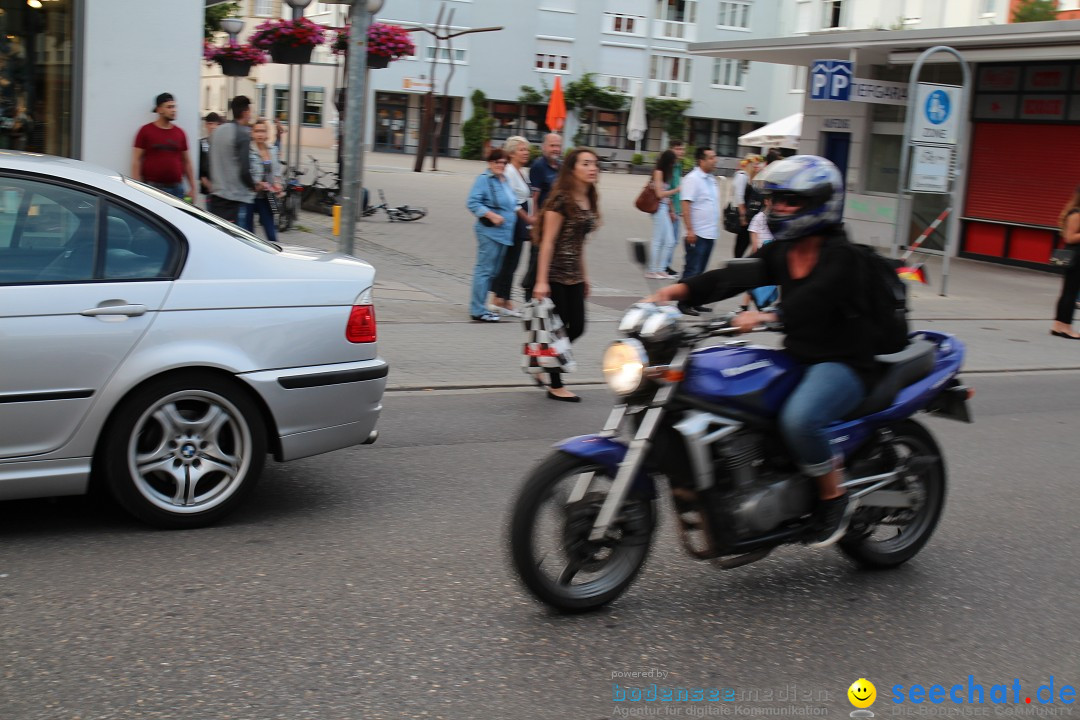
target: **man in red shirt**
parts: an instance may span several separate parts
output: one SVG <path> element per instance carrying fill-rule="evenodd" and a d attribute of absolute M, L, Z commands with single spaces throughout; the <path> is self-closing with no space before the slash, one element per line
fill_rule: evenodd
<path fill-rule="evenodd" d="M 183 181 L 186 177 L 191 196 L 195 196 L 197 188 L 185 133 L 172 122 L 176 116 L 176 103 L 171 93 L 162 93 L 156 97 L 155 111 L 158 116 L 157 120 L 140 128 L 135 139 L 131 176 L 136 179 L 182 199 L 186 196 Z"/>

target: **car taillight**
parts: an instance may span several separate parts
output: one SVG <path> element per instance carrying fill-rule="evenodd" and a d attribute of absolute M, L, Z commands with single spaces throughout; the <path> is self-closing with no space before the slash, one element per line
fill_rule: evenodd
<path fill-rule="evenodd" d="M 374 306 L 369 304 L 363 305 L 354 305 L 351 310 L 345 333 L 347 340 L 353 343 L 361 343 L 376 342 L 376 319 Z"/>

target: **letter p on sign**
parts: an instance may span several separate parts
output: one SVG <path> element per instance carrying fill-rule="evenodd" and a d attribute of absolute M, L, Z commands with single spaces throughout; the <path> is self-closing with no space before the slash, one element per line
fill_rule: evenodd
<path fill-rule="evenodd" d="M 852 84 L 853 72 L 852 63 L 848 61 L 834 60 L 818 60 L 811 65 L 811 99 L 816 100 L 849 101 L 850 97 L 850 89 Z"/>

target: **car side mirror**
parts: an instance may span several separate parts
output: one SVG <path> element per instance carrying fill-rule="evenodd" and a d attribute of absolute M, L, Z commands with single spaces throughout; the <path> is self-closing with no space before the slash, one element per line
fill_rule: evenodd
<path fill-rule="evenodd" d="M 631 256 L 631 260 L 640 266 L 647 267 L 648 263 L 648 256 L 646 240 L 639 238 L 629 238 L 628 240 Z"/>

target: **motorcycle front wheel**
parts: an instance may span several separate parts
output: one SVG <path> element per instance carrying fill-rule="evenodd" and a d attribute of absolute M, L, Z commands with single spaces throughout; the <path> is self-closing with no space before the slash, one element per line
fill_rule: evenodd
<path fill-rule="evenodd" d="M 510 529 L 511 558 L 513 566 L 526 588 L 538 599 L 561 612 L 578 613 L 597 609 L 619 597 L 637 577 L 648 554 L 655 525 L 655 508 L 652 499 L 630 499 L 624 504 L 607 539 L 596 544 L 587 538 L 614 479 L 605 468 L 593 462 L 562 452 L 556 452 L 543 461 L 527 478 L 513 508 Z"/>
<path fill-rule="evenodd" d="M 890 427 L 893 436 L 887 447 L 880 448 L 879 452 L 891 454 L 890 461 L 908 468 L 897 481 L 884 489 L 903 492 L 912 498 L 912 507 L 903 509 L 864 507 L 857 510 L 852 519 L 851 527 L 838 544 L 840 550 L 865 569 L 883 569 L 898 566 L 917 554 L 931 537 L 942 514 L 946 492 L 946 471 L 941 450 L 931 433 L 922 425 L 912 420 L 906 420 Z"/>

